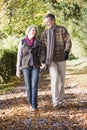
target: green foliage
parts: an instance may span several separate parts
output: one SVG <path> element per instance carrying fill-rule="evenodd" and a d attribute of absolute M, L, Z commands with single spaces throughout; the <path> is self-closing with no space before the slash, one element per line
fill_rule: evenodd
<path fill-rule="evenodd" d="M 7 87 L 5 84 L 5 87 L 2 83 L 3 86 L 0 86 L 0 94 L 5 93 L 3 92 L 11 91 L 13 88 L 12 87 L 7 85 Z"/>
<path fill-rule="evenodd" d="M 74 56 L 78 57 L 77 51 L 79 53 L 77 49 L 76 51 L 77 46 L 78 46 L 81 56 L 86 56 L 87 46 L 87 35 L 86 37 L 87 31 L 87 2 L 84 0 L 45 0 L 14 0 L 1 0 L 0 7 L 1 7 L 0 14 L 1 21 L 0 24 L 1 28 L 0 29 L 0 36 L 1 40 L 3 37 L 8 37 L 8 35 L 13 35 L 17 34 L 19 38 L 25 35 L 25 31 L 28 26 L 32 24 L 34 24 L 38 26 L 38 37 L 40 37 L 40 32 L 44 29 L 43 20 L 43 16 L 48 12 L 54 13 L 56 17 L 56 23 L 59 24 L 64 25 L 68 30 L 71 36 L 73 45 L 73 50 L 75 51 L 72 51 Z"/>
<path fill-rule="evenodd" d="M 6 49 L 0 51 L 0 76 L 1 82 L 5 81 L 3 82 L 8 82 L 10 78 L 10 76 L 14 75 L 16 72 L 16 59 L 17 55 L 16 51 L 7 49 L 5 50 Z"/>
<path fill-rule="evenodd" d="M 19 42 L 19 38 L 17 36 L 13 35 L 10 35 L 6 38 L 4 38 L 0 40 L 0 50 L 7 49 L 12 50 L 10 49 L 14 50 L 17 50 L 17 47 Z"/>
<path fill-rule="evenodd" d="M 54 15 L 55 13 L 58 18 L 58 15 L 61 19 L 66 20 L 73 18 L 77 19 L 81 18 L 81 11 L 80 4 L 77 3 L 81 3 L 76 1 L 78 0 L 72 1 L 74 0 L 68 1 L 70 0 L 43 0 L 47 3 L 49 10 L 50 8 L 50 11 L 54 13 Z"/>
<path fill-rule="evenodd" d="M 17 36 L 11 36 L 13 35 L 9 36 L 6 38 L 0 40 L 0 78 L 1 82 L 8 82 L 8 81 L 12 75 L 15 75 L 16 68 L 16 64 L 17 50 L 19 39 L 18 40 Z"/>
<path fill-rule="evenodd" d="M 5 2 L 6 6 L 6 14 L 8 17 L 8 22 L 5 27 L 4 30 L 5 33 L 6 31 L 9 35 L 12 34 L 17 34 L 21 35 L 22 33 L 24 36 L 25 30 L 29 25 L 34 24 L 38 25 L 42 23 L 43 16 L 43 12 L 45 12 L 46 8 L 45 10 L 45 5 L 43 5 L 42 1 L 36 0 L 14 0 L 16 1 L 10 0 L 4 0 L 4 1 L 3 5 Z"/>
<path fill-rule="evenodd" d="M 41 33 L 45 28 L 45 26 L 42 26 L 41 24 L 37 26 L 38 30 L 38 32 L 37 36 L 40 40 Z"/>

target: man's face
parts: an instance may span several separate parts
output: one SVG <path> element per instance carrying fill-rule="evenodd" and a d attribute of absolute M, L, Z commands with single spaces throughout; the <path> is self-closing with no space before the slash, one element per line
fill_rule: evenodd
<path fill-rule="evenodd" d="M 50 18 L 50 17 L 46 18 L 44 20 L 47 27 L 49 29 L 53 27 L 55 23 L 55 20 Z"/>

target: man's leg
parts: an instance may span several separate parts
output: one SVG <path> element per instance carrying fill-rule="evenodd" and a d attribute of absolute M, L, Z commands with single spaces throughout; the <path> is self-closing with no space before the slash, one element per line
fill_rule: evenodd
<path fill-rule="evenodd" d="M 57 63 L 58 71 L 59 80 L 58 89 L 58 94 L 59 92 L 58 98 L 60 99 L 58 99 L 61 103 L 63 101 L 64 97 L 64 91 L 65 77 L 66 65 L 66 61 L 61 61 L 63 62 L 59 62 Z"/>
<path fill-rule="evenodd" d="M 56 63 L 52 62 L 49 69 L 51 78 L 51 84 L 52 98 L 53 104 L 55 108 L 59 103 L 59 101 L 62 101 L 64 97 L 64 88 L 65 74 L 66 62 L 64 61 L 65 62 L 60 62 Z"/>
<path fill-rule="evenodd" d="M 59 96 L 58 87 L 58 71 L 57 64 L 53 62 L 52 62 L 49 68 L 51 79 L 51 87 L 52 97 L 52 101 L 55 108 L 58 104 L 58 94 Z"/>

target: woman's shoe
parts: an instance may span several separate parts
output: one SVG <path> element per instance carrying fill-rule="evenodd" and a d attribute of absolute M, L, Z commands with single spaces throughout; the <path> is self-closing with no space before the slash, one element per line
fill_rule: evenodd
<path fill-rule="evenodd" d="M 30 106 L 30 111 L 36 111 L 37 109 L 36 108 L 32 108 L 32 106 Z"/>

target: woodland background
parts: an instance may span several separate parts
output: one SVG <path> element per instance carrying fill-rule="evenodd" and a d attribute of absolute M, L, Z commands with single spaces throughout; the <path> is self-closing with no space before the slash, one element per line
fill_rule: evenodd
<path fill-rule="evenodd" d="M 40 39 L 41 30 L 42 32 L 45 27 L 43 20 L 43 19 L 46 14 L 51 12 L 52 13 L 56 16 L 56 22 L 58 25 L 62 25 L 66 27 L 68 30 L 71 36 L 72 42 L 73 44 L 71 53 L 72 55 L 72 57 L 76 58 L 87 57 L 87 35 L 86 37 L 87 31 L 87 4 L 86 0 L 41 0 L 0 0 L 0 80 L 1 82 L 5 81 L 6 82 L 9 80 L 10 76 L 15 74 L 16 56 L 18 44 L 20 39 L 25 36 L 25 31 L 29 25 L 33 24 L 37 25 L 38 29 L 38 36 Z"/>
<path fill-rule="evenodd" d="M 55 130 L 87 130 L 87 82 L 86 84 L 87 78 L 87 0 L 0 0 L 0 130 Z M 17 50 L 20 39 L 25 36 L 25 32 L 28 26 L 34 24 L 38 27 L 38 39 L 41 33 L 45 27 L 43 20 L 44 16 L 48 13 L 52 13 L 56 16 L 56 24 L 65 26 L 69 32 L 71 36 L 72 42 L 72 47 L 69 60 L 67 62 L 66 80 L 65 85 L 65 99 L 63 104 L 61 108 L 57 109 L 53 109 L 51 98 L 52 98 L 51 94 L 50 83 L 50 77 L 48 72 L 41 72 L 40 75 L 38 98 L 38 102 L 39 106 L 38 111 L 34 113 L 29 110 L 28 105 L 25 87 L 23 77 L 19 79 L 15 76 L 16 70 Z"/>

